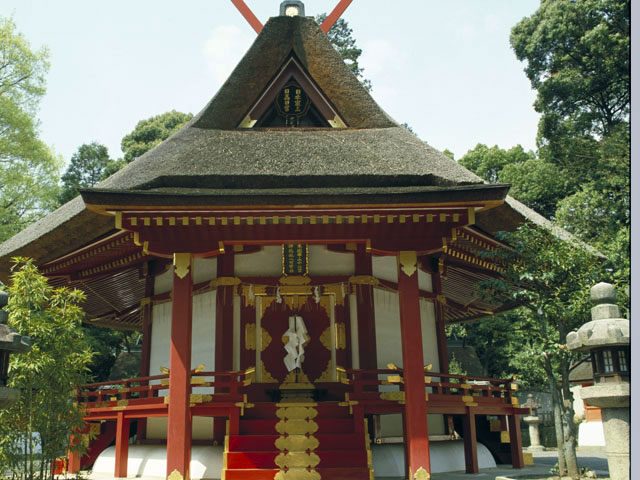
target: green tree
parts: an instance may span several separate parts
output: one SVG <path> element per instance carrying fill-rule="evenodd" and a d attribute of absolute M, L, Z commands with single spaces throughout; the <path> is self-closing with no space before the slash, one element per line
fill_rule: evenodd
<path fill-rule="evenodd" d="M 0 241 L 7 239 L 56 206 L 59 172 L 62 161 L 38 137 L 36 114 L 39 101 L 45 91 L 45 76 L 49 68 L 48 51 L 44 48 L 34 52 L 24 37 L 16 31 L 16 26 L 12 19 L 0 17 Z"/>
<path fill-rule="evenodd" d="M 15 479 L 53 478 L 50 466 L 55 457 L 62 456 L 69 445 L 71 431 L 83 428 L 83 413 L 72 401 L 72 392 L 75 386 L 86 382 L 87 366 L 92 356 L 80 325 L 84 315 L 80 305 L 84 299 L 84 292 L 62 288 L 52 288 L 30 259 L 16 259 L 8 290 L 9 303 L 5 310 L 9 313 L 9 325 L 24 335 L 31 337 L 32 347 L 28 353 L 12 356 L 10 363 L 10 386 L 21 390 L 21 399 L 9 408 L 0 411 L 0 459 Z M 36 444 L 38 436 L 42 454 L 36 454 Z M 83 445 L 79 444 L 73 448 L 81 449 Z"/>
<path fill-rule="evenodd" d="M 560 470 L 567 471 L 572 478 L 579 478 L 576 453 L 577 435 L 569 380 L 570 366 L 577 357 L 566 349 L 566 335 L 588 320 L 591 305 L 589 294 L 590 287 L 599 281 L 607 280 L 601 258 L 581 246 L 560 240 L 551 232 L 525 223 L 516 232 L 502 235 L 502 239 L 512 246 L 513 250 L 504 249 L 490 255 L 503 269 L 501 278 L 484 282 L 481 291 L 484 297 L 522 305 L 521 316 L 527 338 L 513 354 L 512 361 L 520 363 L 522 371 L 544 372 L 548 389 L 552 394 L 556 419 L 556 433 L 558 438 Z"/>
<path fill-rule="evenodd" d="M 607 135 L 614 126 L 628 119 L 630 100 L 630 0 L 542 0 L 539 8 L 534 14 L 521 20 L 512 30 L 510 41 L 518 59 L 527 62 L 525 72 L 537 94 L 535 109 L 542 114 L 539 129 L 540 140 L 553 142 L 566 135 L 558 135 L 559 131 L 566 128 L 573 136 L 592 135 Z"/>
<path fill-rule="evenodd" d="M 357 47 L 356 42 L 352 35 L 353 31 L 349 26 L 347 21 L 340 17 L 326 34 L 328 38 L 334 47 L 339 53 L 345 62 L 367 91 L 371 91 L 372 86 L 370 80 L 364 78 L 363 74 L 364 68 L 360 67 L 358 60 L 362 53 L 361 49 Z M 316 23 L 322 24 L 327 16 L 325 12 L 316 16 Z"/>
<path fill-rule="evenodd" d="M 96 142 L 81 145 L 76 152 L 72 155 L 70 163 L 62 178 L 62 189 L 59 196 L 59 200 L 60 204 L 64 204 L 78 195 L 80 189 L 92 187 L 101 180 L 106 169 L 110 162 L 108 151 L 106 147 Z"/>
<path fill-rule="evenodd" d="M 184 126 L 194 116 L 189 113 L 183 113 L 173 110 L 138 122 L 134 130 L 123 138 L 121 144 L 122 151 L 124 152 L 124 160 L 128 163 L 139 157 L 157 145 Z"/>

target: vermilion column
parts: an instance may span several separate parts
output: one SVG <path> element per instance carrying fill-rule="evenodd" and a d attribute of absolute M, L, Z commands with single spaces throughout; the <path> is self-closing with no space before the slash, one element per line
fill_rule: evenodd
<path fill-rule="evenodd" d="M 192 318 L 192 256 L 187 253 L 175 253 L 174 258 L 173 297 L 172 308 L 170 350 L 170 362 L 168 406 L 167 457 L 167 476 L 174 475 L 172 478 L 189 478 L 189 468 L 191 449 L 190 381 L 191 356 Z"/>
<path fill-rule="evenodd" d="M 128 455 L 130 420 L 124 417 L 124 412 L 118 412 L 117 418 L 115 454 L 115 469 L 114 476 L 117 478 L 126 478 L 127 476 Z"/>
<path fill-rule="evenodd" d="M 219 286 L 216 295 L 216 327 L 214 368 L 216 372 L 232 371 L 233 367 L 233 296 L 234 287 L 229 286 Z M 230 277 L 234 276 L 234 256 L 233 252 L 228 252 L 218 257 L 217 264 L 217 277 Z M 223 417 L 214 417 L 214 444 L 222 445 L 224 441 L 226 419 Z M 228 391 L 228 389 L 218 389 L 218 392 Z"/>
<path fill-rule="evenodd" d="M 423 470 L 430 473 L 430 465 L 426 403 L 425 398 L 425 382 L 420 313 L 417 265 L 417 256 L 415 251 L 403 251 L 397 256 L 398 272 L 398 285 L 404 380 L 405 402 L 405 447 L 409 468 L 409 478 L 413 479 L 416 473 Z"/>

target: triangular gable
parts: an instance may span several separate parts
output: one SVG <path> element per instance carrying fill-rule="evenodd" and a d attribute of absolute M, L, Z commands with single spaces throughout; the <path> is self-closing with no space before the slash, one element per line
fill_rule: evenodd
<path fill-rule="evenodd" d="M 284 64 L 277 75 L 266 88 L 239 124 L 237 128 L 270 127 L 322 127 L 345 128 L 346 123 L 315 82 L 300 64 L 292 54 Z"/>
<path fill-rule="evenodd" d="M 265 25 L 260 34 L 214 97 L 204 109 L 195 116 L 189 126 L 204 129 L 236 130 L 242 124 L 243 120 L 292 57 L 299 65 L 299 70 L 307 75 L 322 93 L 327 103 L 333 108 L 345 125 L 352 129 L 398 127 L 397 123 L 386 114 L 363 87 L 326 36 L 312 18 L 300 17 L 272 17 Z M 250 115 L 255 120 L 259 117 Z M 326 119 L 333 120 L 334 116 Z"/>

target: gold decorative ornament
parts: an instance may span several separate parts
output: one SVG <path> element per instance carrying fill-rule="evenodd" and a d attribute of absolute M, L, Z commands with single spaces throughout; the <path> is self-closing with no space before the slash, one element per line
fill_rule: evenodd
<path fill-rule="evenodd" d="M 395 364 L 390 362 L 390 363 L 387 364 L 387 369 L 392 370 L 398 370 L 398 368 Z"/>
<path fill-rule="evenodd" d="M 507 431 L 501 431 L 500 433 L 501 439 L 501 443 L 510 443 L 510 439 L 509 432 Z"/>
<path fill-rule="evenodd" d="M 329 360 L 326 368 L 323 372 L 319 377 L 315 379 L 315 382 L 323 383 L 327 382 L 331 382 L 334 381 L 332 377 L 333 372 L 331 359 Z"/>
<path fill-rule="evenodd" d="M 261 329 L 261 351 L 263 351 L 268 347 L 272 340 L 271 336 L 266 329 L 262 328 Z"/>
<path fill-rule="evenodd" d="M 391 375 L 387 376 L 387 382 L 391 384 L 396 383 L 404 383 L 403 378 L 399 375 Z"/>
<path fill-rule="evenodd" d="M 282 435 L 297 435 L 312 434 L 318 431 L 318 425 L 314 420 L 295 419 L 290 420 L 282 420 L 277 423 L 275 427 L 277 432 Z"/>
<path fill-rule="evenodd" d="M 335 299 L 335 306 L 344 306 L 344 295 L 350 292 L 349 291 L 348 284 L 330 284 L 322 286 L 324 295 L 333 295 Z"/>
<path fill-rule="evenodd" d="M 190 253 L 174 253 L 173 258 L 174 271 L 177 276 L 181 279 L 183 279 L 190 273 L 192 257 Z"/>
<path fill-rule="evenodd" d="M 261 359 L 260 363 L 261 371 L 261 375 L 262 377 L 260 382 L 263 383 L 278 383 L 278 382 L 268 371 L 265 366 L 263 361 Z"/>
<path fill-rule="evenodd" d="M 159 369 L 162 374 L 169 374 L 170 370 L 166 367 L 160 366 Z"/>
<path fill-rule="evenodd" d="M 401 391 L 396 391 L 398 392 L 381 392 L 380 395 L 380 399 L 382 400 L 393 401 L 404 402 L 405 400 L 405 393 Z"/>
<path fill-rule="evenodd" d="M 417 255 L 416 251 L 401 251 L 398 256 L 400 267 L 406 276 L 410 277 L 416 273 L 417 267 Z"/>
<path fill-rule="evenodd" d="M 368 275 L 359 275 L 355 276 L 351 276 L 348 281 L 351 285 L 369 285 L 376 286 L 380 284 L 379 280 L 376 277 Z"/>
<path fill-rule="evenodd" d="M 297 371 L 293 370 L 287 374 L 283 382 L 282 386 L 289 384 L 307 384 L 312 386 L 310 381 L 307 375 L 301 370 L 298 373 L 298 379 L 296 382 L 296 372 Z"/>
<path fill-rule="evenodd" d="M 167 480 L 184 480 L 184 478 L 182 474 L 176 469 L 174 469 L 174 470 L 167 478 Z"/>
<path fill-rule="evenodd" d="M 245 349 L 250 350 L 256 350 L 256 323 L 246 323 L 245 326 Z"/>
<path fill-rule="evenodd" d="M 277 409 L 276 414 L 277 417 L 282 420 L 289 419 L 287 420 L 300 419 L 311 419 L 315 418 L 319 414 L 315 408 L 306 407 L 295 406 L 282 408 Z"/>
<path fill-rule="evenodd" d="M 224 287 L 229 286 L 235 286 L 241 284 L 241 280 L 236 277 L 221 277 L 214 279 L 209 283 L 212 288 Z"/>
<path fill-rule="evenodd" d="M 346 349 L 346 329 L 345 324 L 340 322 L 335 322 L 336 336 L 336 349 L 338 350 L 342 349 Z"/>
<path fill-rule="evenodd" d="M 286 471 L 282 470 L 274 476 L 274 480 L 321 480 L 321 475 L 317 471 L 313 470 L 307 470 L 307 468 L 292 468 Z"/>
<path fill-rule="evenodd" d="M 327 327 L 322 333 L 319 338 L 320 341 L 323 346 L 329 351 L 333 350 L 332 349 L 331 332 L 331 328 Z"/>
<path fill-rule="evenodd" d="M 311 279 L 309 277 L 301 276 L 284 276 L 286 277 L 281 277 L 279 283 L 282 285 L 294 286 L 299 285 L 307 285 L 311 283 Z"/>
<path fill-rule="evenodd" d="M 275 445 L 280 451 L 299 452 L 306 452 L 307 450 L 312 451 L 318 448 L 320 442 L 315 437 L 304 435 L 289 435 L 285 437 L 281 436 L 275 441 Z"/>
<path fill-rule="evenodd" d="M 285 469 L 307 467 L 314 468 L 319 464 L 320 458 L 315 453 L 299 452 L 290 452 L 278 454 L 275 460 L 276 465 L 282 469 Z"/>
<path fill-rule="evenodd" d="M 416 471 L 413 477 L 414 479 L 415 480 L 429 480 L 431 477 L 429 473 L 423 467 L 419 467 Z"/>

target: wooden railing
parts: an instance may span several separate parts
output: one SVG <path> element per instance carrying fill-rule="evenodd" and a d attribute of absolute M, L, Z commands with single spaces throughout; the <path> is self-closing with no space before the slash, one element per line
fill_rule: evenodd
<path fill-rule="evenodd" d="M 94 383 L 80 386 L 76 388 L 76 401 L 80 403 L 89 404 L 90 407 L 99 404 L 134 400 L 132 403 L 144 403 L 144 399 L 158 398 L 167 394 L 169 387 L 169 373 L 159 375 L 134 378 L 123 380 Z M 193 371 L 191 375 L 191 391 L 195 388 L 209 388 L 213 400 L 217 397 L 235 398 L 241 395 L 239 390 L 250 381 L 252 371 L 233 372 Z"/>
<path fill-rule="evenodd" d="M 512 404 L 517 387 L 516 379 L 500 379 L 451 374 L 437 372 L 425 371 L 425 393 L 436 395 L 455 396 L 467 396 L 482 397 L 490 399 L 496 399 L 496 403 Z M 345 370 L 346 377 L 352 388 L 352 398 L 371 396 L 366 394 L 376 394 L 395 391 L 400 392 L 404 390 L 403 370 L 399 368 L 392 369 L 360 370 Z M 397 386 L 392 389 L 388 386 Z"/>

